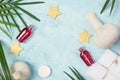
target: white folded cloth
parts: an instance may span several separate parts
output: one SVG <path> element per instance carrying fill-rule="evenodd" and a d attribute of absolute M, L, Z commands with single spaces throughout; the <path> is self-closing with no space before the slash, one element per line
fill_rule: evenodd
<path fill-rule="evenodd" d="M 113 62 L 118 56 L 117 54 L 112 51 L 108 49 L 107 49 L 102 56 L 98 61 L 98 63 L 99 63 L 107 68 L 110 67 Z"/>
<path fill-rule="evenodd" d="M 115 53 L 112 51 L 108 49 L 107 49 L 102 56 L 98 61 L 98 63 L 99 63 L 104 66 L 110 71 L 114 74 L 119 77 L 120 80 L 120 56 L 119 56 Z"/>
<path fill-rule="evenodd" d="M 86 73 L 87 76 L 92 80 L 120 80 L 120 78 L 115 74 L 110 71 L 103 66 L 97 63 L 94 64 L 90 67 L 89 68 Z"/>
<path fill-rule="evenodd" d="M 120 80 L 120 78 L 111 72 L 109 70 L 108 73 L 105 75 L 103 79 L 100 80 Z M 97 79 L 96 78 L 96 80 L 97 80 Z"/>
<path fill-rule="evenodd" d="M 89 68 L 86 73 L 87 76 L 92 80 L 102 80 L 105 75 L 107 74 L 108 70 L 104 67 L 97 63 L 96 63 L 91 66 Z"/>
<path fill-rule="evenodd" d="M 108 68 L 109 70 L 110 71 L 114 74 L 119 77 L 120 80 L 120 56 L 118 56 L 114 61 L 112 65 Z"/>
<path fill-rule="evenodd" d="M 115 53 L 112 51 L 108 49 L 107 49 L 102 56 L 98 61 L 98 62 L 95 63 L 91 66 L 89 68 L 86 73 L 86 75 L 90 78 L 92 79 L 90 80 L 120 80 L 120 56 L 119 56 Z"/>

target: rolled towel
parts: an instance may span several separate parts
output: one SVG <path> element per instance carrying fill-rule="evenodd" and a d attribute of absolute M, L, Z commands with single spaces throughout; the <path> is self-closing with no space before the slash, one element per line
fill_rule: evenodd
<path fill-rule="evenodd" d="M 109 70 L 110 71 L 114 74 L 119 77 L 120 80 L 120 56 L 118 56 L 113 62 L 113 64 L 108 68 Z"/>
<path fill-rule="evenodd" d="M 109 68 L 112 64 L 114 60 L 118 57 L 118 55 L 112 51 L 108 49 L 107 49 L 102 56 L 98 61 L 98 63 L 99 63 L 107 68 Z"/>
<path fill-rule="evenodd" d="M 97 63 L 96 63 L 91 66 L 89 68 L 86 73 L 87 76 L 92 80 L 102 80 L 104 77 L 108 72 L 108 70 L 104 67 Z"/>

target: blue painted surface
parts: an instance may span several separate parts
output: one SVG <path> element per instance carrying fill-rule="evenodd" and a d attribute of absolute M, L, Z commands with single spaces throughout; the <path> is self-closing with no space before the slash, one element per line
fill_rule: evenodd
<path fill-rule="evenodd" d="M 88 49 L 96 62 L 100 57 L 105 49 L 102 49 L 96 46 L 93 41 L 93 36 L 90 40 L 89 44 L 84 43 L 80 43 L 78 38 L 77 35 L 79 33 L 85 29 L 87 29 L 89 33 L 94 34 L 94 32 L 90 26 L 85 18 L 85 16 L 88 12 L 92 11 L 96 13 L 99 18 L 104 22 L 102 23 L 113 23 L 119 26 L 120 28 L 120 13 L 119 15 L 120 9 L 119 0 L 117 0 L 116 7 L 113 12 L 113 13 L 110 17 L 109 14 L 109 9 L 106 10 L 102 15 L 100 14 L 99 13 L 103 5 L 104 1 L 105 0 L 45 0 L 45 2 L 47 3 L 33 6 L 24 6 L 24 8 L 30 11 L 41 19 L 41 22 L 37 22 L 25 15 L 23 15 L 25 19 L 28 23 L 29 25 L 32 24 L 36 27 L 33 34 L 30 39 L 20 45 L 25 49 L 20 53 L 18 57 L 14 55 L 9 53 L 9 44 L 14 43 L 18 40 L 15 39 L 18 33 L 16 29 L 12 31 L 14 33 L 12 42 L 11 40 L 10 40 L 1 33 L 2 34 L 0 38 L 3 41 L 4 47 L 6 54 L 7 60 L 10 66 L 11 66 L 13 62 L 20 61 L 25 61 L 30 66 L 32 73 L 31 71 L 31 76 L 29 80 L 66 80 L 70 79 L 63 73 L 63 71 L 67 71 L 71 73 L 68 68 L 68 66 L 73 66 L 78 69 L 81 74 L 83 75 L 86 80 L 91 80 L 86 77 L 85 73 L 88 68 L 79 57 L 79 53 L 78 49 L 82 46 L 86 47 L 87 51 Z M 52 73 L 50 77 L 44 79 L 39 77 L 37 73 L 37 70 L 39 66 L 44 65 L 44 64 L 50 66 L 52 71 Z M 62 14 L 63 15 L 58 16 L 56 20 L 54 20 L 50 17 L 46 15 L 48 10 L 49 5 L 50 6 L 55 6 L 58 5 L 60 9 L 59 9 Z M 116 44 L 110 48 L 119 54 L 120 54 L 120 39 Z M 28 1 L 36 1 L 34 0 L 25 0 Z M 23 26 L 24 27 L 22 23 L 21 26 Z"/>

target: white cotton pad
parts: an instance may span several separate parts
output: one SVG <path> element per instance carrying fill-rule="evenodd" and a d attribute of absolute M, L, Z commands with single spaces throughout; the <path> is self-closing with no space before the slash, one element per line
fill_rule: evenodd
<path fill-rule="evenodd" d="M 117 57 L 118 55 L 112 51 L 108 49 L 106 50 L 105 51 L 102 56 L 98 61 L 98 63 L 99 63 L 107 68 L 110 67 L 113 62 Z"/>
<path fill-rule="evenodd" d="M 46 78 L 50 75 L 51 71 L 50 67 L 45 65 L 41 66 L 40 66 L 38 70 L 38 75 L 43 78 Z"/>

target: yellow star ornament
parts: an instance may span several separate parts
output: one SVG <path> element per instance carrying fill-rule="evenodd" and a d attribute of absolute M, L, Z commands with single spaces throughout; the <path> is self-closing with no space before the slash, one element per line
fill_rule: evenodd
<path fill-rule="evenodd" d="M 58 11 L 59 7 L 60 6 L 54 6 L 56 7 L 49 6 L 49 10 L 47 14 L 49 16 L 50 16 L 55 20 L 57 16 L 61 14 L 59 10 Z"/>
<path fill-rule="evenodd" d="M 79 34 L 78 35 L 80 39 L 80 42 L 85 42 L 89 43 L 90 37 L 93 35 L 90 34 L 85 30 Z"/>
<path fill-rule="evenodd" d="M 22 52 L 23 48 L 21 47 L 19 42 L 16 42 L 18 43 L 12 44 L 10 46 L 10 52 L 18 56 L 21 50 Z"/>

